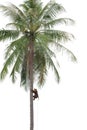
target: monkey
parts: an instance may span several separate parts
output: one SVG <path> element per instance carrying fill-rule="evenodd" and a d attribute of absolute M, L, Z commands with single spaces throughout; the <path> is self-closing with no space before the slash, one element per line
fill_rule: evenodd
<path fill-rule="evenodd" d="M 37 89 L 33 89 L 32 91 L 33 95 L 33 100 L 36 100 L 34 99 L 39 98 Z"/>

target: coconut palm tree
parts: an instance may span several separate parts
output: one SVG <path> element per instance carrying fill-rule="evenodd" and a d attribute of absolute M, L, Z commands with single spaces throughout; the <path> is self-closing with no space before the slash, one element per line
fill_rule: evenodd
<path fill-rule="evenodd" d="M 55 2 L 52 1 L 48 2 L 44 7 L 40 0 L 26 0 L 25 2 L 18 7 L 11 3 L 8 3 L 8 5 L 0 5 L 0 9 L 4 14 L 5 16 L 9 16 L 9 21 L 10 21 L 6 26 L 5 28 L 0 30 L 0 41 L 4 41 L 9 40 L 9 43 L 6 49 L 5 54 L 5 62 L 1 71 L 0 75 L 0 79 L 3 80 L 6 76 L 9 73 L 13 83 L 16 81 L 16 74 L 20 72 L 20 78 L 21 86 L 24 86 L 27 91 L 29 87 L 30 93 L 30 130 L 33 130 L 34 125 L 33 116 L 33 94 L 32 92 L 33 88 L 33 84 L 36 80 L 38 84 L 38 86 L 40 86 L 44 85 L 47 73 L 48 73 L 49 68 L 52 68 L 56 76 L 58 83 L 60 78 L 57 67 L 54 62 L 53 58 L 57 59 L 56 58 L 56 55 L 54 50 L 52 50 L 51 46 L 54 46 L 59 49 L 64 50 L 69 54 L 74 61 L 76 61 L 76 58 L 73 53 L 61 44 L 61 42 L 66 41 L 66 42 L 72 39 L 74 36 L 70 33 L 56 29 L 55 30 L 55 26 L 58 28 L 56 25 L 65 24 L 73 24 L 74 22 L 72 19 L 68 18 L 60 18 L 59 19 L 58 14 L 65 11 L 64 7 L 61 5 Z M 9 69 L 10 65 L 11 67 L 9 71 Z"/>

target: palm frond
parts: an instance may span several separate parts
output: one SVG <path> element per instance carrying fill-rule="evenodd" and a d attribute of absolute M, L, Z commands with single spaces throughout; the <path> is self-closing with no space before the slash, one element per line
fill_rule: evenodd
<path fill-rule="evenodd" d="M 25 22 L 23 21 L 20 20 L 20 21 L 12 23 L 10 23 L 6 24 L 6 27 L 14 28 L 18 30 L 23 33 L 24 33 L 25 29 L 27 28 L 27 24 L 23 23 Z"/>
<path fill-rule="evenodd" d="M 25 54 L 23 58 L 22 66 L 21 71 L 21 85 L 24 86 L 26 85 L 27 72 L 27 55 Z"/>
<path fill-rule="evenodd" d="M 4 14 L 5 16 L 9 16 L 11 19 L 13 21 L 11 22 L 16 24 L 11 24 L 8 25 L 13 25 L 14 28 L 14 26 L 18 28 L 16 29 L 19 29 L 23 31 L 25 27 L 26 28 L 27 28 L 26 17 L 25 15 L 18 7 L 11 3 L 10 2 L 7 6 L 4 5 L 0 5 L 0 9 Z M 19 27 L 19 25 L 20 25 L 20 26 Z"/>
<path fill-rule="evenodd" d="M 49 35 L 52 41 L 53 39 L 54 43 L 55 41 L 62 42 L 66 42 L 74 38 L 74 35 L 65 31 L 56 30 L 52 30 L 48 29 L 49 30 L 45 30 L 45 33 L 48 37 Z M 43 31 L 42 32 L 43 34 Z"/>
<path fill-rule="evenodd" d="M 51 35 L 48 35 L 42 32 L 41 34 L 41 30 L 39 33 L 39 30 L 36 34 L 36 39 L 35 40 L 36 44 L 34 45 L 38 44 L 42 45 L 43 43 L 44 46 L 48 46 L 49 43 L 53 41 L 52 40 L 50 36 Z M 37 47 L 37 46 L 36 45 L 36 47 Z"/>
<path fill-rule="evenodd" d="M 14 21 L 16 17 L 17 19 L 18 17 L 23 20 L 25 17 L 24 13 L 16 6 L 14 4 L 10 3 L 6 6 L 4 5 L 0 5 L 0 10 L 3 11 L 4 15 L 11 17 Z"/>
<path fill-rule="evenodd" d="M 47 73 L 47 68 L 46 64 L 45 51 L 46 51 L 45 48 L 46 47 L 48 46 L 46 45 L 47 46 L 43 45 L 45 44 L 45 41 L 41 42 L 39 38 L 37 43 L 36 41 L 35 47 L 34 58 L 34 72 L 36 76 L 34 77 L 37 77 L 37 81 L 39 86 L 43 86 L 44 85 Z M 50 55 L 53 55 L 53 53 L 50 49 Z"/>
<path fill-rule="evenodd" d="M 49 8 L 44 17 L 44 18 L 50 16 L 48 17 L 55 18 L 56 16 L 56 14 L 61 13 L 59 12 L 64 11 L 64 9 L 61 5 L 54 3 L 52 4 L 51 4 L 50 8 Z"/>
<path fill-rule="evenodd" d="M 50 28 L 55 26 L 56 25 L 63 24 L 67 25 L 71 25 L 75 23 L 74 20 L 73 20 L 69 18 L 57 18 L 59 19 L 52 20 L 46 23 L 44 23 L 45 28 L 46 27 L 50 27 Z"/>
<path fill-rule="evenodd" d="M 61 44 L 57 43 L 55 43 L 55 45 L 58 49 L 59 50 L 68 54 L 73 62 L 77 62 L 77 59 L 75 55 L 74 55 L 72 51 L 71 51 L 67 48 Z"/>
<path fill-rule="evenodd" d="M 0 41 L 4 41 L 8 39 L 12 40 L 16 39 L 19 35 L 20 34 L 18 30 L 7 30 L 3 29 L 1 30 L 0 31 Z"/>
<path fill-rule="evenodd" d="M 3 80 L 6 76 L 8 72 L 9 68 L 13 63 L 14 62 L 16 57 L 17 57 L 18 52 L 15 50 L 14 51 L 5 62 L 5 63 L 1 72 L 0 73 L 0 79 L 2 79 Z"/>
<path fill-rule="evenodd" d="M 43 60 L 42 64 L 39 65 L 38 72 L 38 84 L 39 86 L 43 86 L 45 82 L 46 75 L 47 75 L 46 62 L 44 57 L 41 59 Z"/>
<path fill-rule="evenodd" d="M 46 53 L 47 57 L 46 55 L 47 59 L 47 62 L 48 66 L 52 68 L 55 74 L 56 78 L 59 83 L 60 79 L 59 73 L 54 62 L 53 63 L 52 57 L 48 54 L 50 53 Z M 59 67 L 59 64 L 58 65 Z"/>
<path fill-rule="evenodd" d="M 28 44 L 28 39 L 24 36 L 23 36 L 18 39 L 12 42 L 11 43 L 6 49 L 5 54 L 5 59 L 7 59 L 12 53 L 16 48 L 16 51 L 20 52 L 19 51 L 20 49 L 21 53 L 24 53 L 24 47 L 25 49 L 27 42 Z"/>
<path fill-rule="evenodd" d="M 49 54 L 45 54 L 47 55 L 46 62 L 47 60 L 47 65 L 50 69 L 51 67 L 56 77 L 57 82 L 59 83 L 60 79 L 59 73 L 57 68 L 56 67 L 55 63 L 53 62 L 52 58 Z M 58 65 L 59 67 L 59 64 Z"/>
<path fill-rule="evenodd" d="M 52 1 L 51 1 L 49 2 L 48 2 L 41 12 L 40 17 L 41 17 L 46 20 L 49 19 L 47 20 L 51 20 L 56 17 L 56 14 L 61 13 L 59 12 L 65 11 L 64 7 L 61 5 Z"/>
<path fill-rule="evenodd" d="M 53 51 L 51 50 L 50 49 L 47 45 L 45 47 L 43 43 L 39 43 L 39 44 L 40 45 L 36 44 L 37 47 L 34 48 L 37 48 L 35 52 L 35 62 L 34 63 L 36 74 L 39 74 L 38 79 L 37 79 L 40 86 L 44 86 L 43 85 L 45 81 L 46 76 L 48 71 L 47 70 L 47 66 L 52 67 L 56 75 L 57 80 L 59 83 L 59 78 L 60 80 L 59 75 L 59 74 L 57 69 L 54 63 L 53 62 L 52 58 L 54 57 L 55 59 L 55 55 Z M 58 65 L 59 67 L 59 64 Z"/>
<path fill-rule="evenodd" d="M 21 53 L 19 51 L 19 55 L 18 55 L 14 64 L 12 68 L 12 70 L 10 74 L 11 79 L 12 77 L 12 82 L 15 83 L 16 79 L 16 75 L 18 72 L 19 74 L 21 70 L 22 58 L 24 57 L 21 57 Z"/>
<path fill-rule="evenodd" d="M 58 71 L 54 63 L 52 58 L 54 57 L 55 59 L 55 53 L 54 52 L 50 50 L 49 46 L 46 46 L 45 44 L 45 47 L 43 43 L 40 43 L 39 46 L 38 52 L 40 49 L 41 53 L 39 54 L 40 55 L 36 57 L 38 58 L 35 57 L 36 60 L 37 58 L 39 61 L 39 63 L 37 68 L 38 68 L 42 65 L 40 64 L 43 64 L 44 58 L 46 59 L 45 64 L 46 64 L 44 68 L 44 74 L 43 72 L 44 76 L 41 76 L 44 77 L 45 80 L 45 75 L 47 75 L 47 66 L 51 67 L 51 69 L 52 67 L 56 76 L 57 81 L 59 82 L 60 78 Z M 59 65 L 58 60 L 57 62 L 58 67 Z M 42 59 L 39 58 L 42 56 Z M 37 54 L 37 52 L 35 53 Z M 45 81 L 44 79 L 43 81 Z M 42 72 L 42 71 L 41 70 L 41 72 Z"/>

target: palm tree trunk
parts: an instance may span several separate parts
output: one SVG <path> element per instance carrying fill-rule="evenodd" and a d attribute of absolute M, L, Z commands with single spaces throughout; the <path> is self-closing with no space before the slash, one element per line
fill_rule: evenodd
<path fill-rule="evenodd" d="M 29 51 L 28 59 L 29 57 L 28 61 L 29 69 L 28 67 L 29 72 L 28 70 L 29 74 L 30 86 L 30 130 L 33 130 L 34 128 L 34 112 L 33 108 L 34 110 L 33 105 L 33 92 L 32 94 L 33 86 L 33 61 L 34 57 L 33 59 L 34 55 L 34 43 L 32 39 L 34 38 L 30 38 L 29 46 L 28 50 L 29 48 L 28 52 Z"/>

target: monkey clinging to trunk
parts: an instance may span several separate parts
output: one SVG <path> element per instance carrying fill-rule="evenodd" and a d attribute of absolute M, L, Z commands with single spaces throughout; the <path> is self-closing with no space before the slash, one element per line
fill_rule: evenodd
<path fill-rule="evenodd" d="M 37 89 L 34 89 L 32 90 L 33 94 L 33 100 L 36 100 L 34 99 L 39 98 Z"/>

